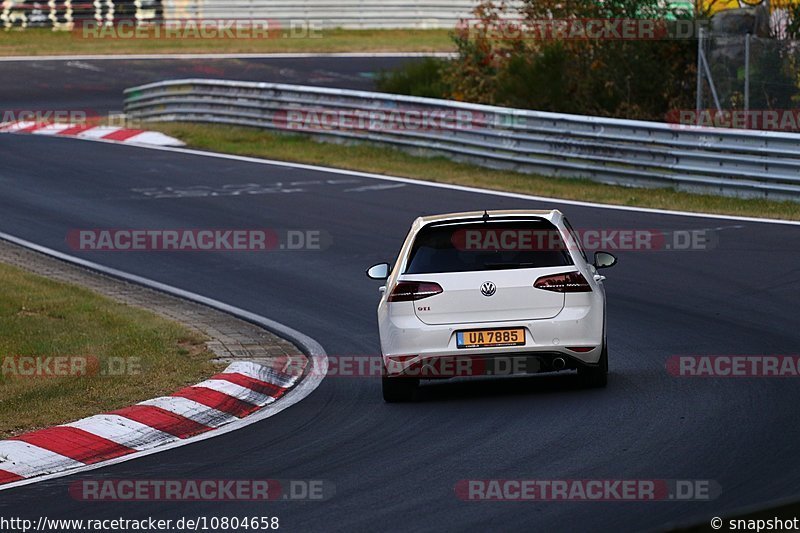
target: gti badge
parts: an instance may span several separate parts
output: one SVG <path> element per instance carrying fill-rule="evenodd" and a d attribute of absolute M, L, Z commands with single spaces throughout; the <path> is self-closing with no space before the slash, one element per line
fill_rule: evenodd
<path fill-rule="evenodd" d="M 493 296 L 496 292 L 496 287 L 494 283 L 489 281 L 484 283 L 481 287 L 481 292 L 484 296 L 489 297 Z"/>

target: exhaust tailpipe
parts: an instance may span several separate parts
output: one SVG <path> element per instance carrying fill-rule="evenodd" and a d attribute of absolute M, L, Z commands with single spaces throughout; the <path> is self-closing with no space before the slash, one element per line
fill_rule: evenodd
<path fill-rule="evenodd" d="M 566 362 L 564 358 L 561 357 L 557 357 L 553 359 L 552 364 L 553 369 L 558 371 L 564 369 L 566 365 Z"/>

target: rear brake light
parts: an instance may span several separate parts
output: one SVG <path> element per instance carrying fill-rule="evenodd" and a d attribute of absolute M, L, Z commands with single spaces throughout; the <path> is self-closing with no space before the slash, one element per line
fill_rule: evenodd
<path fill-rule="evenodd" d="M 539 289 L 563 293 L 588 292 L 592 291 L 591 287 L 580 272 L 570 272 L 568 273 L 558 274 L 541 277 L 534 282 L 534 287 Z"/>
<path fill-rule="evenodd" d="M 398 283 L 392 291 L 388 298 L 389 303 L 390 302 L 415 301 L 439 294 L 443 292 L 442 287 L 436 283 L 428 282 L 403 281 Z"/>

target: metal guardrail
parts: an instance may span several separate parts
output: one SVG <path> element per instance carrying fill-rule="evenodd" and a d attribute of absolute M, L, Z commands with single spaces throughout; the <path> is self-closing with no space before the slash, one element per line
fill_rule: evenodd
<path fill-rule="evenodd" d="M 478 4 L 478 0 L 163 0 L 164 18 L 168 20 L 185 18 L 210 19 L 265 19 L 282 22 L 306 20 L 315 21 L 319 27 L 326 28 L 342 27 L 347 29 L 408 28 L 433 29 L 438 28 L 453 29 L 460 19 L 473 17 L 472 12 Z M 519 0 L 512 0 L 510 4 L 519 6 Z"/>
<path fill-rule="evenodd" d="M 139 22 L 150 22 L 180 20 L 258 20 L 271 22 L 270 26 L 297 30 L 304 25 L 314 30 L 340 27 L 348 29 L 380 29 L 403 28 L 430 29 L 452 29 L 463 19 L 471 19 L 479 0 L 97 0 L 85 2 L 74 0 L 52 0 L 48 2 L 36 2 L 32 0 L 0 0 L 0 29 L 38 27 L 69 29 L 85 21 L 94 21 L 98 23 L 111 23 L 132 17 Z M 520 0 L 511 0 L 509 5 L 520 7 Z M 513 9 L 510 16 L 520 16 Z"/>
<path fill-rule="evenodd" d="M 161 20 L 161 0 L 95 0 L 91 1 L 61 0 L 38 1 L 34 0 L 0 0 L 0 29 L 21 29 L 41 27 L 49 27 L 62 30 L 71 30 L 77 25 L 93 22 L 97 24 L 105 24 L 132 19 L 140 23 L 153 22 Z"/>
<path fill-rule="evenodd" d="M 179 121 L 249 126 L 282 132 L 309 133 L 325 139 L 343 141 L 368 141 L 425 154 L 442 154 L 456 160 L 475 163 L 482 166 L 557 177 L 584 178 L 604 183 L 651 187 L 672 187 L 680 190 L 734 196 L 800 200 L 800 134 L 710 128 L 531 111 L 379 93 L 280 84 L 197 79 L 163 81 L 125 90 L 125 113 L 134 121 Z"/>

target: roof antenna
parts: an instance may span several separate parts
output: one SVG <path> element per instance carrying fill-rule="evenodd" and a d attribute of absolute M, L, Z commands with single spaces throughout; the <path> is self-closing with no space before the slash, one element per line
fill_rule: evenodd
<path fill-rule="evenodd" d="M 482 218 L 484 223 L 488 223 L 490 218 L 489 213 L 488 215 L 488 210 L 485 210 Z"/>

